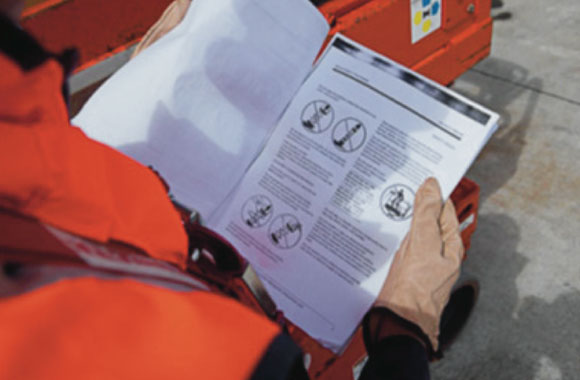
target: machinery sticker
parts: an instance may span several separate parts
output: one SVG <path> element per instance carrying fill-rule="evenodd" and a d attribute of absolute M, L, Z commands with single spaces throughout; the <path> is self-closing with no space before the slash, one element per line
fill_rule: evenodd
<path fill-rule="evenodd" d="M 441 27 L 441 4 L 443 0 L 410 0 L 411 6 L 411 38 L 413 44 L 419 41 L 434 31 Z"/>

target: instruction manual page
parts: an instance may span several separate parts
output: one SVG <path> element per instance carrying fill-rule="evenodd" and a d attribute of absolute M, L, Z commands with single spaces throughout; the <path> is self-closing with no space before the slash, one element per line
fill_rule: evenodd
<path fill-rule="evenodd" d="M 337 352 L 345 344 L 375 299 L 388 273 L 393 257 L 410 226 L 415 192 L 426 178 L 432 176 L 438 178 L 444 198 L 448 197 L 497 126 L 497 115 L 437 84 L 339 35 L 332 42 L 284 113 L 262 152 L 250 168 L 219 220 L 212 221 L 213 227 L 227 238 L 254 266 L 278 306 L 289 319 L 327 347 Z"/>

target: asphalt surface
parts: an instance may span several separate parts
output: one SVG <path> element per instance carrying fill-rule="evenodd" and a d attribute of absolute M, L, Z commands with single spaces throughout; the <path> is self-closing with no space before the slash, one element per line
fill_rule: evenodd
<path fill-rule="evenodd" d="M 465 275 L 477 278 L 481 284 L 480 298 L 474 314 L 459 339 L 450 349 L 443 360 L 432 365 L 432 378 L 436 380 L 449 379 L 580 379 L 580 38 L 580 2 L 576 0 L 535 1 L 527 0 L 504 0 L 504 7 L 493 11 L 493 15 L 503 14 L 495 21 L 491 55 L 457 80 L 454 89 L 500 113 L 503 118 L 503 124 L 473 166 L 467 176 L 480 184 L 482 190 L 479 223 L 464 269 Z"/>

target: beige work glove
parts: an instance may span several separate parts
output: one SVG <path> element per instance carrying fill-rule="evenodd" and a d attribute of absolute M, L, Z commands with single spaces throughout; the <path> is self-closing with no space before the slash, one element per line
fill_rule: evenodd
<path fill-rule="evenodd" d="M 178 25 L 184 17 L 191 3 L 191 0 L 175 0 L 168 6 L 160 18 L 147 32 L 143 37 L 132 54 L 131 58 L 133 58 L 160 38 L 162 37 Z"/>
<path fill-rule="evenodd" d="M 442 312 L 449 299 L 451 289 L 459 276 L 461 263 L 464 255 L 464 249 L 459 232 L 458 222 L 453 204 L 449 199 L 443 206 L 438 182 L 430 177 L 418 190 L 415 199 L 412 223 L 409 231 L 396 254 L 388 277 L 376 301 L 375 306 L 386 307 L 401 317 L 418 325 L 429 339 L 435 352 L 438 348 L 439 325 Z"/>

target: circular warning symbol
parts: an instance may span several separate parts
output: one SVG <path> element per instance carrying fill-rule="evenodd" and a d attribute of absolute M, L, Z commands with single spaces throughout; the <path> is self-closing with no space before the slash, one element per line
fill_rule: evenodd
<path fill-rule="evenodd" d="M 242 208 L 242 218 L 245 224 L 252 228 L 256 228 L 261 227 L 268 223 L 272 215 L 273 209 L 273 205 L 270 199 L 263 195 L 255 195 L 245 202 Z"/>
<path fill-rule="evenodd" d="M 268 230 L 268 234 L 271 241 L 276 247 L 286 249 L 296 246 L 302 237 L 302 226 L 296 217 L 290 214 L 282 214 L 274 219 L 270 225 Z"/>
<path fill-rule="evenodd" d="M 412 216 L 415 194 L 411 188 L 405 185 L 400 184 L 396 184 L 390 186 L 384 190 L 380 198 L 381 208 L 384 214 L 392 220 L 397 221 L 402 221 L 406 220 Z"/>
<path fill-rule="evenodd" d="M 352 152 L 360 148 L 364 143 L 366 139 L 366 129 L 363 123 L 354 118 L 345 118 L 337 123 L 333 129 L 332 138 L 335 147 L 344 152 Z"/>
<path fill-rule="evenodd" d="M 310 132 L 318 134 L 323 132 L 331 126 L 334 120 L 334 111 L 332 107 L 328 102 L 320 100 L 309 102 L 303 110 L 301 116 L 301 121 L 304 128 Z"/>

